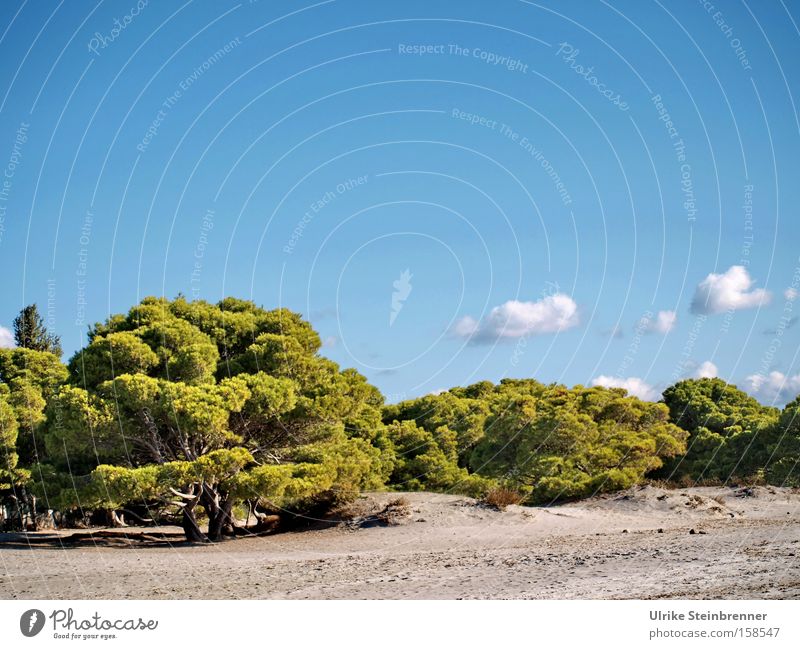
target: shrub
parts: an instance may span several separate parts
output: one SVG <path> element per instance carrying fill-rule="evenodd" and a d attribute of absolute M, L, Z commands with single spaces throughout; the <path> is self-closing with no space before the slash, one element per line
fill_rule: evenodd
<path fill-rule="evenodd" d="M 525 496 L 515 489 L 501 486 L 490 489 L 483 498 L 483 503 L 500 511 L 504 511 L 509 505 L 516 505 L 520 504 L 525 500 Z"/>

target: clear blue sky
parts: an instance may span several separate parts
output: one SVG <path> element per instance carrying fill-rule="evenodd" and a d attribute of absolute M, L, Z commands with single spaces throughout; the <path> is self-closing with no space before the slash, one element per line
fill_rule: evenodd
<path fill-rule="evenodd" d="M 308 316 L 326 342 L 323 354 L 365 373 L 392 401 L 478 380 L 531 376 L 546 382 L 622 384 L 650 399 L 683 375 L 716 374 L 778 404 L 800 390 L 796 289 L 800 289 L 799 117 L 800 6 L 793 2 L 579 2 L 465 1 L 191 2 L 10 2 L 0 18 L 0 163 L 5 170 L 0 198 L 0 324 L 7 329 L 23 303 L 38 302 L 69 355 L 85 343 L 86 327 L 150 295 L 185 295 L 213 301 L 233 294 L 269 307 L 286 306 Z"/>

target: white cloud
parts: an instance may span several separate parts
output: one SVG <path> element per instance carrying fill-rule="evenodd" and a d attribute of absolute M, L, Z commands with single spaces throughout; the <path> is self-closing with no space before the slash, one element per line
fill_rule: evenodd
<path fill-rule="evenodd" d="M 754 280 L 750 276 L 747 270 L 742 266 L 735 265 L 729 268 L 725 273 L 719 274 L 711 273 L 697 286 L 691 305 L 691 312 L 698 314 L 714 314 L 732 310 L 751 308 L 769 303 L 771 296 L 769 292 L 764 289 L 753 289 Z"/>
<path fill-rule="evenodd" d="M 562 293 L 555 293 L 535 302 L 511 300 L 493 308 L 485 319 L 480 322 L 469 316 L 460 319 L 453 328 L 452 333 L 457 336 L 477 340 L 509 339 L 556 332 L 574 327 L 579 324 L 578 307 L 571 297 Z"/>
<path fill-rule="evenodd" d="M 800 294 L 796 288 L 789 288 L 784 291 L 784 298 L 789 301 L 794 301 L 798 296 Z"/>
<path fill-rule="evenodd" d="M 643 318 L 644 331 L 647 333 L 654 333 L 665 334 L 670 332 L 675 326 L 677 322 L 677 315 L 675 311 L 669 310 L 658 311 L 658 313 L 654 319 L 648 318 Z"/>
<path fill-rule="evenodd" d="M 15 347 L 15 343 L 13 333 L 8 329 L 4 327 L 0 326 L 0 348 L 11 348 Z"/>
<path fill-rule="evenodd" d="M 746 391 L 764 403 L 782 406 L 795 398 L 800 392 L 800 373 L 790 377 L 779 371 L 772 371 L 768 375 L 760 374 L 755 374 L 747 377 Z"/>
<path fill-rule="evenodd" d="M 338 340 L 336 336 L 328 336 L 322 340 L 322 348 L 332 348 L 336 346 Z"/>
<path fill-rule="evenodd" d="M 464 316 L 463 318 L 459 319 L 453 328 L 453 334 L 459 337 L 468 338 L 477 333 L 479 328 L 479 324 L 475 319 L 470 316 Z"/>
<path fill-rule="evenodd" d="M 640 378 L 636 377 L 621 378 L 602 375 L 592 380 L 592 386 L 600 386 L 608 388 L 624 388 L 631 395 L 647 401 L 654 401 L 658 400 L 660 396 L 657 390 L 652 386 Z"/>
<path fill-rule="evenodd" d="M 714 378 L 718 376 L 718 368 L 713 362 L 709 361 L 705 361 L 697 367 L 694 373 L 694 378 Z"/>

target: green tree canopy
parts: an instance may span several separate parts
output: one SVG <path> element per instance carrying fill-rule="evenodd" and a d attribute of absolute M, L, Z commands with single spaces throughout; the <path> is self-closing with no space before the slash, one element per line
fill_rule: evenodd
<path fill-rule="evenodd" d="M 17 416 L 9 401 L 9 387 L 0 383 L 0 490 L 6 490 L 21 482 L 27 477 L 18 468 L 18 455 L 16 446 L 18 434 L 18 423 Z"/>
<path fill-rule="evenodd" d="M 669 409 L 671 420 L 689 433 L 687 452 L 666 465 L 661 473 L 666 477 L 688 476 L 695 481 L 710 478 L 725 480 L 735 477 L 748 478 L 766 469 L 777 428 L 779 411 L 775 408 L 764 406 L 755 399 L 719 378 L 687 379 L 664 390 L 664 400 Z"/>
<path fill-rule="evenodd" d="M 483 435 L 485 421 L 490 411 L 490 404 L 488 400 L 466 396 L 460 396 L 454 390 L 434 395 L 427 395 L 418 399 L 406 401 L 384 407 L 384 422 L 410 420 L 432 434 L 447 428 L 448 434 L 453 440 L 454 454 L 449 448 L 447 452 L 452 455 L 464 466 L 471 450 Z"/>
<path fill-rule="evenodd" d="M 796 487 L 800 486 L 800 395 L 787 404 L 781 413 L 770 434 L 766 435 L 766 447 L 763 452 L 764 462 L 764 476 L 769 483 L 784 486 Z"/>
<path fill-rule="evenodd" d="M 218 539 L 235 528 L 234 506 L 243 503 L 306 509 L 348 499 L 364 489 L 436 490 L 479 496 L 498 484 L 527 494 L 529 502 L 544 503 L 626 488 L 650 477 L 701 479 L 758 476 L 776 484 L 798 485 L 800 454 L 800 397 L 781 411 L 763 405 L 720 379 L 684 380 L 665 390 L 663 403 L 644 402 L 617 389 L 539 383 L 532 379 L 506 379 L 495 385 L 487 381 L 389 405 L 364 376 L 319 355 L 320 337 L 299 315 L 285 309 L 265 310 L 248 301 L 230 298 L 217 303 L 151 297 L 91 328 L 86 346 L 75 353 L 65 367 L 54 353 L 24 345 L 0 351 L 0 490 L 34 488 L 51 509 L 153 508 L 179 514 L 189 540 Z M 200 529 L 198 512 L 208 519 L 207 531 Z M 41 339 L 41 329 L 21 339 Z"/>
<path fill-rule="evenodd" d="M 666 406 L 627 396 L 624 390 L 577 386 L 571 389 L 559 385 L 543 386 L 517 382 L 500 387 L 501 398 L 495 402 L 492 415 L 487 419 L 485 434 L 471 456 L 470 465 L 474 471 L 509 482 L 529 491 L 534 503 L 579 497 L 626 488 L 641 481 L 645 475 L 662 466 L 663 460 L 684 452 L 687 433 L 670 422 Z"/>
<path fill-rule="evenodd" d="M 3 412 L 0 435 L 0 454 L 0 467 L 8 472 L 5 479 L 0 479 L 0 489 L 25 484 L 29 475 L 28 469 L 39 457 L 44 445 L 40 435 L 45 419 L 45 412 L 47 401 L 66 378 L 66 370 L 57 356 L 49 352 L 19 347 L 12 349 L 0 349 L 0 408 Z"/>
<path fill-rule="evenodd" d="M 302 318 L 286 310 L 266 311 L 246 301 L 227 299 L 218 304 L 147 298 L 124 315 L 116 315 L 90 329 L 90 343 L 69 360 L 69 382 L 53 398 L 49 412 L 61 412 L 59 425 L 48 426 L 49 473 L 87 473 L 89 477 L 62 491 L 61 501 L 81 506 L 114 508 L 126 503 L 181 503 L 184 527 L 189 539 L 204 540 L 193 508 L 202 506 L 209 520 L 207 538 L 216 539 L 233 526 L 232 507 L 238 502 L 260 498 L 279 506 L 295 505 L 304 500 L 348 498 L 362 488 L 380 486 L 392 470 L 392 451 L 380 421 L 381 394 L 354 370 L 340 371 L 336 364 L 318 355 L 319 337 Z"/>
<path fill-rule="evenodd" d="M 494 482 L 475 474 L 470 474 L 467 469 L 459 466 L 457 462 L 457 442 L 455 433 L 445 425 L 440 427 L 433 433 L 419 426 L 414 421 L 393 421 L 388 427 L 388 433 L 394 445 L 396 454 L 394 469 L 390 482 L 396 488 L 402 490 L 415 490 L 450 491 L 480 497 Z"/>
<path fill-rule="evenodd" d="M 485 382 L 388 406 L 384 410 L 384 418 L 398 453 L 392 481 L 415 488 L 454 488 L 461 470 L 526 491 L 534 502 L 580 497 L 603 491 L 611 491 L 630 486 L 662 466 L 663 461 L 685 451 L 686 432 L 669 422 L 669 412 L 665 405 L 646 402 L 626 395 L 624 390 L 546 385 L 531 379 L 507 379 L 496 386 Z"/>

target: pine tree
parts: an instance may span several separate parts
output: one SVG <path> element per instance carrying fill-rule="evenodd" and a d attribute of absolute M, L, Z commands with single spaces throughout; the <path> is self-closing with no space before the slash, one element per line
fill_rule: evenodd
<path fill-rule="evenodd" d="M 13 323 L 15 341 L 18 347 L 40 351 L 50 352 L 60 357 L 62 352 L 59 336 L 48 333 L 43 320 L 35 303 L 23 308 L 19 315 L 15 319 Z"/>

